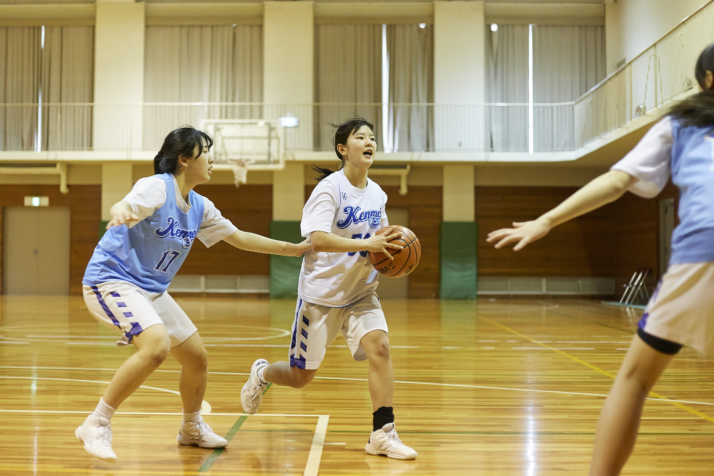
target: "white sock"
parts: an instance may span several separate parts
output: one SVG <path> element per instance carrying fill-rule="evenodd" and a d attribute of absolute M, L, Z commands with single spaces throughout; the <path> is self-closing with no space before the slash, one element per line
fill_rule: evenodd
<path fill-rule="evenodd" d="M 103 417 L 109 419 L 111 419 L 116 409 L 110 406 L 101 398 L 98 404 L 93 413 L 94 415 Z"/>
<path fill-rule="evenodd" d="M 200 411 L 190 413 L 185 411 L 183 413 L 183 422 L 186 423 L 198 423 L 202 420 L 201 415 L 201 411 L 199 410 Z"/>
<path fill-rule="evenodd" d="M 260 369 L 259 369 L 257 373 L 258 378 L 261 383 L 261 385 L 266 385 L 269 383 L 264 379 L 263 375 L 263 371 L 268 367 L 264 367 Z"/>

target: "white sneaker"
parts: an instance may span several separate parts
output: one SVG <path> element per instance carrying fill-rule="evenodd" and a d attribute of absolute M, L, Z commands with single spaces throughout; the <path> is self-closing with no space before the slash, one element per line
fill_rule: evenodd
<path fill-rule="evenodd" d="M 395 429 L 394 423 L 388 423 L 378 430 L 373 431 L 368 442 L 365 447 L 366 452 L 372 455 L 384 455 L 390 458 L 408 460 L 414 459 L 418 456 L 416 451 L 402 443 Z"/>
<path fill-rule="evenodd" d="M 260 406 L 262 399 L 263 388 L 266 384 L 262 384 L 258 376 L 258 371 L 263 368 L 267 367 L 269 364 L 267 360 L 263 359 L 258 359 L 253 363 L 248 381 L 245 383 L 241 391 L 241 401 L 243 409 L 247 414 L 255 414 Z"/>
<path fill-rule="evenodd" d="M 94 456 L 109 462 L 116 462 L 117 458 L 111 446 L 112 436 L 112 432 L 109 419 L 99 416 L 89 415 L 82 425 L 77 428 L 75 432 L 76 438 L 84 443 L 84 449 L 89 453 Z"/>
<path fill-rule="evenodd" d="M 182 445 L 191 446 L 196 446 L 204 448 L 222 448 L 226 447 L 228 443 L 226 439 L 216 434 L 209 425 L 202 421 L 198 423 L 192 422 L 183 423 L 176 440 Z"/>

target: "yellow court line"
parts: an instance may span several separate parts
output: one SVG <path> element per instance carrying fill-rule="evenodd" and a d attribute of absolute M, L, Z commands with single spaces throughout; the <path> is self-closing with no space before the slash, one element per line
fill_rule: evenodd
<path fill-rule="evenodd" d="M 507 332 L 527 340 L 534 344 L 553 351 L 590 369 L 596 372 L 606 376 L 614 380 L 617 377 L 611 373 L 601 369 L 583 360 L 558 349 L 542 343 L 508 327 L 498 323 L 490 319 L 480 316 L 479 318 Z M 658 399 L 670 403 L 676 407 L 695 415 L 711 423 L 714 423 L 714 418 L 695 409 L 675 401 L 663 395 L 650 391 L 649 394 Z"/>

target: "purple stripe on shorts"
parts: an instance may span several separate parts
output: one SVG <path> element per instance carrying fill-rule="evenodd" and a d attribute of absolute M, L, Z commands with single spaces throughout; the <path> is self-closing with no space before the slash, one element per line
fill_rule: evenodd
<path fill-rule="evenodd" d="M 133 317 L 133 313 L 131 312 L 124 312 L 123 315 L 128 318 L 131 317 Z"/>
<path fill-rule="evenodd" d="M 127 307 L 126 303 L 122 302 L 118 302 L 116 303 L 117 307 Z"/>
<path fill-rule="evenodd" d="M 306 330 L 304 329 L 301 330 L 301 334 L 304 338 L 308 338 L 308 334 Z"/>
<path fill-rule="evenodd" d="M 307 351 L 307 346 L 303 341 L 302 343 L 301 341 L 300 346 L 303 351 Z"/>
<path fill-rule="evenodd" d="M 106 315 L 110 318 L 112 322 L 115 326 L 120 327 L 120 323 L 119 322 L 111 311 L 106 303 L 102 297 L 100 292 L 97 286 L 91 286 L 91 288 L 95 294 L 99 303 Z M 116 293 L 112 292 L 111 295 L 118 294 Z"/>
<path fill-rule="evenodd" d="M 125 336 L 130 344 L 134 336 L 139 335 L 142 331 L 143 333 L 143 329 L 141 326 L 138 322 L 132 322 L 132 327 L 129 331 L 125 333 Z"/>
<path fill-rule="evenodd" d="M 303 314 L 302 318 L 302 322 L 306 325 L 308 326 L 310 325 L 309 323 L 309 319 L 305 316 Z"/>
<path fill-rule="evenodd" d="M 649 314 L 648 312 L 645 312 L 642 316 L 638 323 L 638 328 L 644 330 L 646 325 Z"/>
<path fill-rule="evenodd" d="M 121 297 L 119 293 L 117 292 L 111 292 L 110 294 L 111 296 L 116 298 Z"/>
<path fill-rule="evenodd" d="M 290 363 L 291 367 L 297 367 L 301 369 L 305 369 L 306 362 L 305 357 L 300 357 L 296 358 L 292 356 L 290 358 Z"/>

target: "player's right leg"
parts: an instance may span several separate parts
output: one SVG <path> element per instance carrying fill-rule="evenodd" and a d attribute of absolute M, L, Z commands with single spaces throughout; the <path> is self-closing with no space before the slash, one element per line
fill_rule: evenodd
<path fill-rule="evenodd" d="M 314 377 L 324 357 L 326 348 L 339 333 L 341 321 L 327 318 L 335 309 L 316 305 L 298 299 L 292 330 L 291 346 L 289 353 L 290 361 L 269 364 L 267 360 L 259 359 L 253 363 L 248 381 L 244 385 L 241 392 L 241 401 L 244 411 L 249 414 L 256 413 L 262 401 L 262 394 L 268 383 L 274 383 L 295 388 L 301 388 L 308 384 Z"/>
<path fill-rule="evenodd" d="M 634 447 L 644 402 L 649 392 L 674 356 L 656 350 L 642 340 L 639 336 L 635 335 L 611 390 L 602 409 L 597 429 L 590 471 L 591 476 L 619 475 Z"/>
<path fill-rule="evenodd" d="M 85 450 L 95 456 L 112 462 L 117 460 L 111 446 L 112 435 L 110 421 L 113 414 L 120 404 L 138 388 L 150 374 L 160 366 L 169 354 L 171 345 L 168 334 L 147 298 L 135 287 L 125 286 L 121 283 L 108 283 L 104 285 L 89 287 L 85 286 L 85 301 L 91 313 L 101 322 L 114 328 L 118 328 L 122 335 L 121 344 L 133 343 L 137 350 L 118 369 L 95 410 L 75 432 L 76 437 L 84 443 Z"/>

